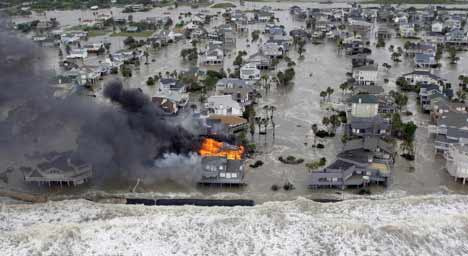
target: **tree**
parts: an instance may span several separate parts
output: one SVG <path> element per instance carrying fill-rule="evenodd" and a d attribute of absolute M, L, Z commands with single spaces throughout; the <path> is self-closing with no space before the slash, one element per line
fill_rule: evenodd
<path fill-rule="evenodd" d="M 449 54 L 450 63 L 452 64 L 456 64 L 459 59 L 459 57 L 457 55 L 457 51 L 455 47 L 449 47 L 447 50 Z"/>
<path fill-rule="evenodd" d="M 460 102 L 464 102 L 466 98 L 466 93 L 462 90 L 458 90 L 456 94 L 458 99 L 459 99 Z"/>
<path fill-rule="evenodd" d="M 348 88 L 348 84 L 349 83 L 345 82 L 341 84 L 340 84 L 339 88 L 341 89 L 343 94 L 345 93 L 345 92 Z"/>
<path fill-rule="evenodd" d="M 386 68 L 387 71 L 391 69 L 392 66 L 387 63 L 383 63 L 382 65 L 385 69 Z"/>
<path fill-rule="evenodd" d="M 415 134 L 417 127 L 412 121 L 409 122 L 404 124 L 403 126 L 402 133 L 403 139 L 409 141 L 413 141 L 414 139 Z"/>
<path fill-rule="evenodd" d="M 153 86 L 155 83 L 154 78 L 150 76 L 147 80 L 146 83 L 148 86 Z"/>
<path fill-rule="evenodd" d="M 399 45 L 397 48 L 397 52 L 401 55 L 400 56 L 403 54 L 403 50 Z"/>
<path fill-rule="evenodd" d="M 341 38 L 336 41 L 336 42 L 338 53 L 339 54 L 341 54 L 342 50 L 344 46 L 343 43 L 343 38 L 342 40 Z"/>
<path fill-rule="evenodd" d="M 336 133 L 336 128 L 340 126 L 341 124 L 341 120 L 339 116 L 335 115 L 331 115 L 329 118 L 329 121 L 332 127 L 333 133 Z"/>
<path fill-rule="evenodd" d="M 314 123 L 315 124 L 312 124 L 311 128 L 313 132 L 314 136 L 314 146 L 316 146 L 316 139 L 317 135 L 316 135 L 318 131 L 318 125 Z"/>
<path fill-rule="evenodd" d="M 123 42 L 125 46 L 130 46 L 130 47 L 136 44 L 136 40 L 131 36 L 128 36 Z"/>
<path fill-rule="evenodd" d="M 320 94 L 320 96 L 324 101 L 327 95 L 327 92 L 325 91 L 321 91 Z"/>
<path fill-rule="evenodd" d="M 185 60 L 194 61 L 198 59 L 198 53 L 197 48 L 189 48 L 187 49 L 182 49 L 180 54 L 183 59 Z"/>
<path fill-rule="evenodd" d="M 394 113 L 392 116 L 391 127 L 392 131 L 392 135 L 393 134 L 397 135 L 401 131 L 403 124 L 401 120 L 400 114 L 398 113 Z"/>
<path fill-rule="evenodd" d="M 395 91 L 391 90 L 389 94 L 393 98 L 396 105 L 397 105 L 400 112 L 403 107 L 407 105 L 408 99 L 408 98 L 405 94 Z"/>
<path fill-rule="evenodd" d="M 284 86 L 288 85 L 291 82 L 295 75 L 295 70 L 292 68 L 287 68 L 284 73 L 281 71 L 278 72 L 276 77 L 279 83 L 279 85 Z"/>
<path fill-rule="evenodd" d="M 66 44 L 65 47 L 65 51 L 67 55 L 69 55 L 71 51 L 71 48 L 69 44 Z"/>
<path fill-rule="evenodd" d="M 410 41 L 406 41 L 403 47 L 405 47 L 403 48 L 407 51 L 412 47 L 412 43 Z"/>
<path fill-rule="evenodd" d="M 270 104 L 269 109 L 271 114 L 270 115 L 270 120 L 273 121 L 274 115 L 274 110 L 275 112 L 277 108 L 275 106 L 271 105 Z"/>
<path fill-rule="evenodd" d="M 269 76 L 266 74 L 262 74 L 261 79 L 263 81 L 263 85 L 266 93 L 268 92 L 269 88 L 268 82 Z"/>
<path fill-rule="evenodd" d="M 130 77 L 132 76 L 132 72 L 129 66 L 125 64 L 121 66 L 121 73 L 123 77 Z"/>
<path fill-rule="evenodd" d="M 260 31 L 258 30 L 254 30 L 251 34 L 252 40 L 250 41 L 254 42 L 258 40 L 259 39 Z"/>
<path fill-rule="evenodd" d="M 328 97 L 328 101 L 332 100 L 330 98 L 333 93 L 334 93 L 334 89 L 330 88 L 332 87 L 327 87 L 326 92 Z"/>
<path fill-rule="evenodd" d="M 245 55 L 243 51 L 239 51 L 238 54 L 235 59 L 233 63 L 234 66 L 240 67 L 243 63 L 243 56 Z"/>
<path fill-rule="evenodd" d="M 255 117 L 254 122 L 255 120 L 255 122 L 258 127 L 258 131 L 259 135 L 261 133 L 262 119 L 261 117 Z"/>
<path fill-rule="evenodd" d="M 327 117 L 323 117 L 322 122 L 322 124 L 326 127 L 327 127 L 328 130 L 328 126 L 330 125 L 330 119 Z"/>
<path fill-rule="evenodd" d="M 378 38 L 378 40 L 376 46 L 377 48 L 381 48 L 385 47 L 385 42 L 383 38 Z"/>
<path fill-rule="evenodd" d="M 265 137 L 266 138 L 267 133 L 267 129 L 269 122 L 269 118 L 267 117 L 268 118 L 263 118 L 261 119 L 261 123 L 264 127 L 264 131 Z"/>
<path fill-rule="evenodd" d="M 402 61 L 398 58 L 402 55 L 401 54 L 397 52 L 393 52 L 391 56 L 391 59 L 395 62 L 400 62 Z"/>
<path fill-rule="evenodd" d="M 404 140 L 400 145 L 400 149 L 402 150 L 403 154 L 405 154 L 409 156 L 414 156 L 414 150 L 413 141 Z"/>
<path fill-rule="evenodd" d="M 302 55 L 305 51 L 304 47 L 305 45 L 305 40 L 303 39 L 299 39 L 298 42 L 298 46 L 297 51 L 300 57 L 302 57 Z"/>
<path fill-rule="evenodd" d="M 149 64 L 148 60 L 149 56 L 149 54 L 147 50 L 144 51 L 145 61 L 145 65 L 148 65 Z"/>
<path fill-rule="evenodd" d="M 435 57 L 436 61 L 438 61 L 442 58 L 443 54 L 443 48 L 442 46 L 438 46 L 437 48 Z"/>
<path fill-rule="evenodd" d="M 251 136 L 251 140 L 255 139 L 254 138 L 255 132 L 255 122 L 251 120 L 249 122 L 249 132 Z"/>

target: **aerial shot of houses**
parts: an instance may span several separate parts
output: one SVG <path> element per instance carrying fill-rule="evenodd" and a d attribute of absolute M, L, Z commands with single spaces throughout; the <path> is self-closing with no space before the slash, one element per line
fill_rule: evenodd
<path fill-rule="evenodd" d="M 144 97 L 167 123 L 190 122 L 189 126 L 196 127 L 197 143 L 190 145 L 200 158 L 194 181 L 199 184 L 246 185 L 274 192 L 282 189 L 302 194 L 324 189 L 353 189 L 360 193 L 369 193 L 380 186 L 388 188 L 427 168 L 433 168 L 431 176 L 451 175 L 456 184 L 465 183 L 468 176 L 465 141 L 468 137 L 467 129 L 466 84 L 464 52 L 467 48 L 466 11 L 437 5 L 426 5 L 418 8 L 398 5 L 346 3 L 330 7 L 317 3 L 311 7 L 291 4 L 274 7 L 257 3 L 238 3 L 178 0 L 174 1 L 113 1 L 100 5 L 84 6 L 68 15 L 54 14 L 34 1 L 21 4 L 8 9 L 14 17 L 10 25 L 47 52 L 48 64 L 56 72 L 52 82 L 55 97 L 65 100 L 70 97 L 89 97 L 98 102 L 108 101 L 106 85 L 118 79 L 126 90 L 132 90 Z M 54 168 L 23 167 L 24 181 L 63 185 L 91 183 L 96 172 L 83 172 L 69 161 L 68 165 L 61 164 Z M 83 178 L 65 178 L 73 174 Z M 145 180 L 143 176 L 130 179 Z M 56 161 L 49 159 L 50 167 Z M 92 169 L 99 168 L 90 163 Z"/>
<path fill-rule="evenodd" d="M 0 0 L 0 195 L 0 238 L 0 252 L 17 255 L 467 255 L 468 159 L 468 2 L 463 0 L 361 0 L 355 1 L 279 0 Z M 144 248 L 128 249 L 141 241 L 146 241 Z M 197 206 L 216 206 L 204 211 Z M 140 208 L 140 204 L 163 206 Z M 236 206 L 227 210 L 219 206 Z"/>

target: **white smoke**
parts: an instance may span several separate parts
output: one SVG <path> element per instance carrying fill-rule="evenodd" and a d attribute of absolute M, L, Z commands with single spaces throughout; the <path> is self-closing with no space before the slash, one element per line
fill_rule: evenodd
<path fill-rule="evenodd" d="M 159 159 L 155 160 L 154 165 L 159 168 L 167 168 L 171 167 L 175 168 L 188 167 L 195 167 L 199 166 L 201 162 L 201 158 L 197 153 L 193 152 L 192 152 L 187 155 L 178 154 L 172 153 L 166 153 Z"/>

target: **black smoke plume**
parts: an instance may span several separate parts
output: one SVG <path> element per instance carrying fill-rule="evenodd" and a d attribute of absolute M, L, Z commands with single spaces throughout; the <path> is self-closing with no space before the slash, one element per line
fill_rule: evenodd
<path fill-rule="evenodd" d="M 147 96 L 137 89 L 125 89 L 121 81 L 113 80 L 106 85 L 103 93 L 108 102 L 99 104 L 95 98 L 80 96 L 70 96 L 63 99 L 54 96 L 54 90 L 50 81 L 54 74 L 48 71 L 52 63 L 46 58 L 41 50 L 28 40 L 19 38 L 16 34 L 8 30 L 5 19 L 0 19 L 0 168 L 21 166 L 30 162 L 30 156 L 52 152 L 74 151 L 76 156 L 93 165 L 96 180 L 129 179 L 151 177 L 155 180 L 169 178 L 179 179 L 173 175 L 187 175 L 181 172 L 171 171 L 170 162 L 183 162 L 194 157 L 190 153 L 198 147 L 198 135 L 192 123 L 164 116 L 162 110 L 155 106 Z M 159 170 L 149 163 L 156 159 L 164 159 L 165 170 Z M 167 160 L 163 158 L 179 158 L 188 157 L 182 161 Z"/>

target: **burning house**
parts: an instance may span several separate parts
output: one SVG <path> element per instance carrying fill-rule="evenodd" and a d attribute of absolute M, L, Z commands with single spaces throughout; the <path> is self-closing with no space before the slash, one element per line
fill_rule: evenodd
<path fill-rule="evenodd" d="M 236 146 L 210 138 L 204 138 L 198 153 L 202 158 L 202 166 L 201 177 L 198 183 L 201 184 L 240 185 L 245 185 L 244 180 L 244 146 Z"/>

